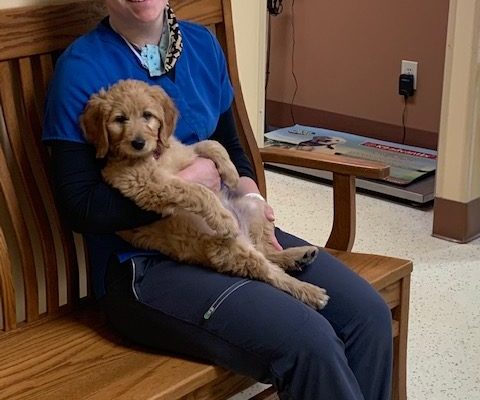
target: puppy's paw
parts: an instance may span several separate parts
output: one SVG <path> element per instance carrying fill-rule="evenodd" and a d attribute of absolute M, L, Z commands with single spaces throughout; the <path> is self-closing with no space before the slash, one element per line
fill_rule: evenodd
<path fill-rule="evenodd" d="M 302 257 L 296 261 L 296 268 L 301 271 L 304 267 L 310 264 L 314 261 L 317 256 L 319 252 L 318 248 L 314 246 L 305 246 L 304 249 L 304 253 Z"/>
<path fill-rule="evenodd" d="M 269 254 L 269 258 L 283 269 L 286 271 L 301 271 L 307 266 L 313 262 L 319 253 L 319 249 L 314 246 L 302 246 L 298 247 L 294 247 L 286 249 L 280 252 L 274 252 L 273 254 Z"/>
<path fill-rule="evenodd" d="M 230 190 L 234 190 L 238 185 L 239 181 L 239 175 L 236 169 L 233 165 L 234 164 L 229 163 L 221 168 L 219 168 L 219 173 L 221 177 L 222 181 Z"/>
<path fill-rule="evenodd" d="M 299 299 L 308 305 L 315 309 L 319 310 L 324 308 L 328 303 L 329 297 L 326 293 L 326 290 L 317 286 L 307 283 L 302 283 L 297 293 Z"/>

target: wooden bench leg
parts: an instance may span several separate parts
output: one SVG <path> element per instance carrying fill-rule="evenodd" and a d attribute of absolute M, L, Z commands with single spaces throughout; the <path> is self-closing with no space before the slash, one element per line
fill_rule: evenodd
<path fill-rule="evenodd" d="M 410 276 L 406 276 L 401 281 L 401 290 L 400 305 L 393 310 L 393 317 L 398 323 L 399 334 L 394 340 L 394 355 L 392 400 L 407 400 L 407 350 L 408 328 L 409 301 L 410 293 Z"/>

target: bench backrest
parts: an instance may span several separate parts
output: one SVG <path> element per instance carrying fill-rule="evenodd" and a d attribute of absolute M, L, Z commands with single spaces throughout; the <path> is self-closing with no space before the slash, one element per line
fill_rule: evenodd
<path fill-rule="evenodd" d="M 56 208 L 48 172 L 48 154 L 41 140 L 41 125 L 46 89 L 53 70 L 55 57 L 77 37 L 91 29 L 106 13 L 102 0 L 76 1 L 58 5 L 37 6 L 0 10 L 0 268 L 1 336 L 18 328 L 72 309 L 90 295 L 86 258 L 81 237 L 75 235 L 64 226 Z M 263 168 L 244 104 L 237 69 L 230 0 L 170 0 L 179 19 L 187 19 L 212 27 L 225 51 L 236 96 L 234 111 L 240 136 L 250 158 L 254 163 L 260 188 L 265 191 Z"/>

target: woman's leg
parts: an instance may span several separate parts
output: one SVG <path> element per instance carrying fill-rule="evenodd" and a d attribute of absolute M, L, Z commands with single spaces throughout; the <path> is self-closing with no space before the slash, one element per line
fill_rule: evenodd
<path fill-rule="evenodd" d="M 338 336 L 345 345 L 345 352 L 349 365 L 354 373 L 363 393 L 365 399 L 390 399 L 392 367 L 392 351 L 391 312 L 379 294 L 364 280 L 326 252 L 321 251 L 314 263 L 301 272 L 294 275 L 299 279 L 318 285 L 326 289 L 330 299 L 326 307 L 320 312 L 330 323 Z M 306 245 L 306 242 L 277 229 L 276 234 L 280 242 L 285 247 Z"/>
<path fill-rule="evenodd" d="M 366 307 L 373 306 L 372 296 L 370 286 L 335 260 L 323 255 L 299 275 L 300 279 L 310 280 L 328 289 L 332 298 L 324 311 L 319 313 L 290 296 L 264 283 L 220 274 L 202 267 L 177 264 L 164 258 L 135 258 L 133 262 L 110 266 L 105 304 L 108 317 L 117 330 L 134 341 L 168 351 L 201 358 L 264 382 L 273 382 L 282 399 L 387 399 L 391 363 L 389 346 L 379 343 L 378 337 L 387 335 L 391 328 L 386 326 L 387 333 L 372 332 L 371 326 L 384 331 L 383 327 L 370 321 L 369 313 L 377 314 L 374 308 L 366 312 L 357 303 L 364 302 Z M 285 245 L 297 239 L 279 233 L 280 240 Z M 371 319 L 386 319 L 383 307 L 374 305 L 384 317 Z M 361 380 L 368 374 L 372 388 Z M 379 362 L 380 352 L 385 359 Z"/>

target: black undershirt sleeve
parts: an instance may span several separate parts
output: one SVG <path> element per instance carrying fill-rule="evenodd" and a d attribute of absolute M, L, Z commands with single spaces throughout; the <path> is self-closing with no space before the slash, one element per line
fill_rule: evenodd
<path fill-rule="evenodd" d="M 221 115 L 215 131 L 210 138 L 211 140 L 215 140 L 221 143 L 226 148 L 228 153 L 240 176 L 246 176 L 256 180 L 251 163 L 244 150 L 240 142 L 235 123 L 232 109 L 230 108 Z"/>
<path fill-rule="evenodd" d="M 96 160 L 94 148 L 87 144 L 65 141 L 49 141 L 51 152 L 51 171 L 57 203 L 61 213 L 72 230 L 82 233 L 93 233 L 97 234 L 112 233 L 119 230 L 128 229 L 151 223 L 158 219 L 160 215 L 142 210 L 132 201 L 123 196 L 120 192 L 105 183 L 101 174 L 102 160 Z"/>
<path fill-rule="evenodd" d="M 121 193 L 104 182 L 101 172 L 103 165 L 103 160 L 96 159 L 94 148 L 87 144 L 68 141 L 55 140 L 48 142 L 51 152 L 51 171 L 58 206 L 63 216 L 72 230 L 82 233 L 112 233 L 120 230 L 129 229 L 151 223 L 160 218 L 159 214 L 142 210 L 131 200 L 124 197 Z M 227 150 L 240 175 L 254 178 L 254 174 L 250 163 L 239 141 L 235 126 L 232 110 L 230 109 L 220 116 L 216 129 L 211 138 L 220 142 Z"/>

